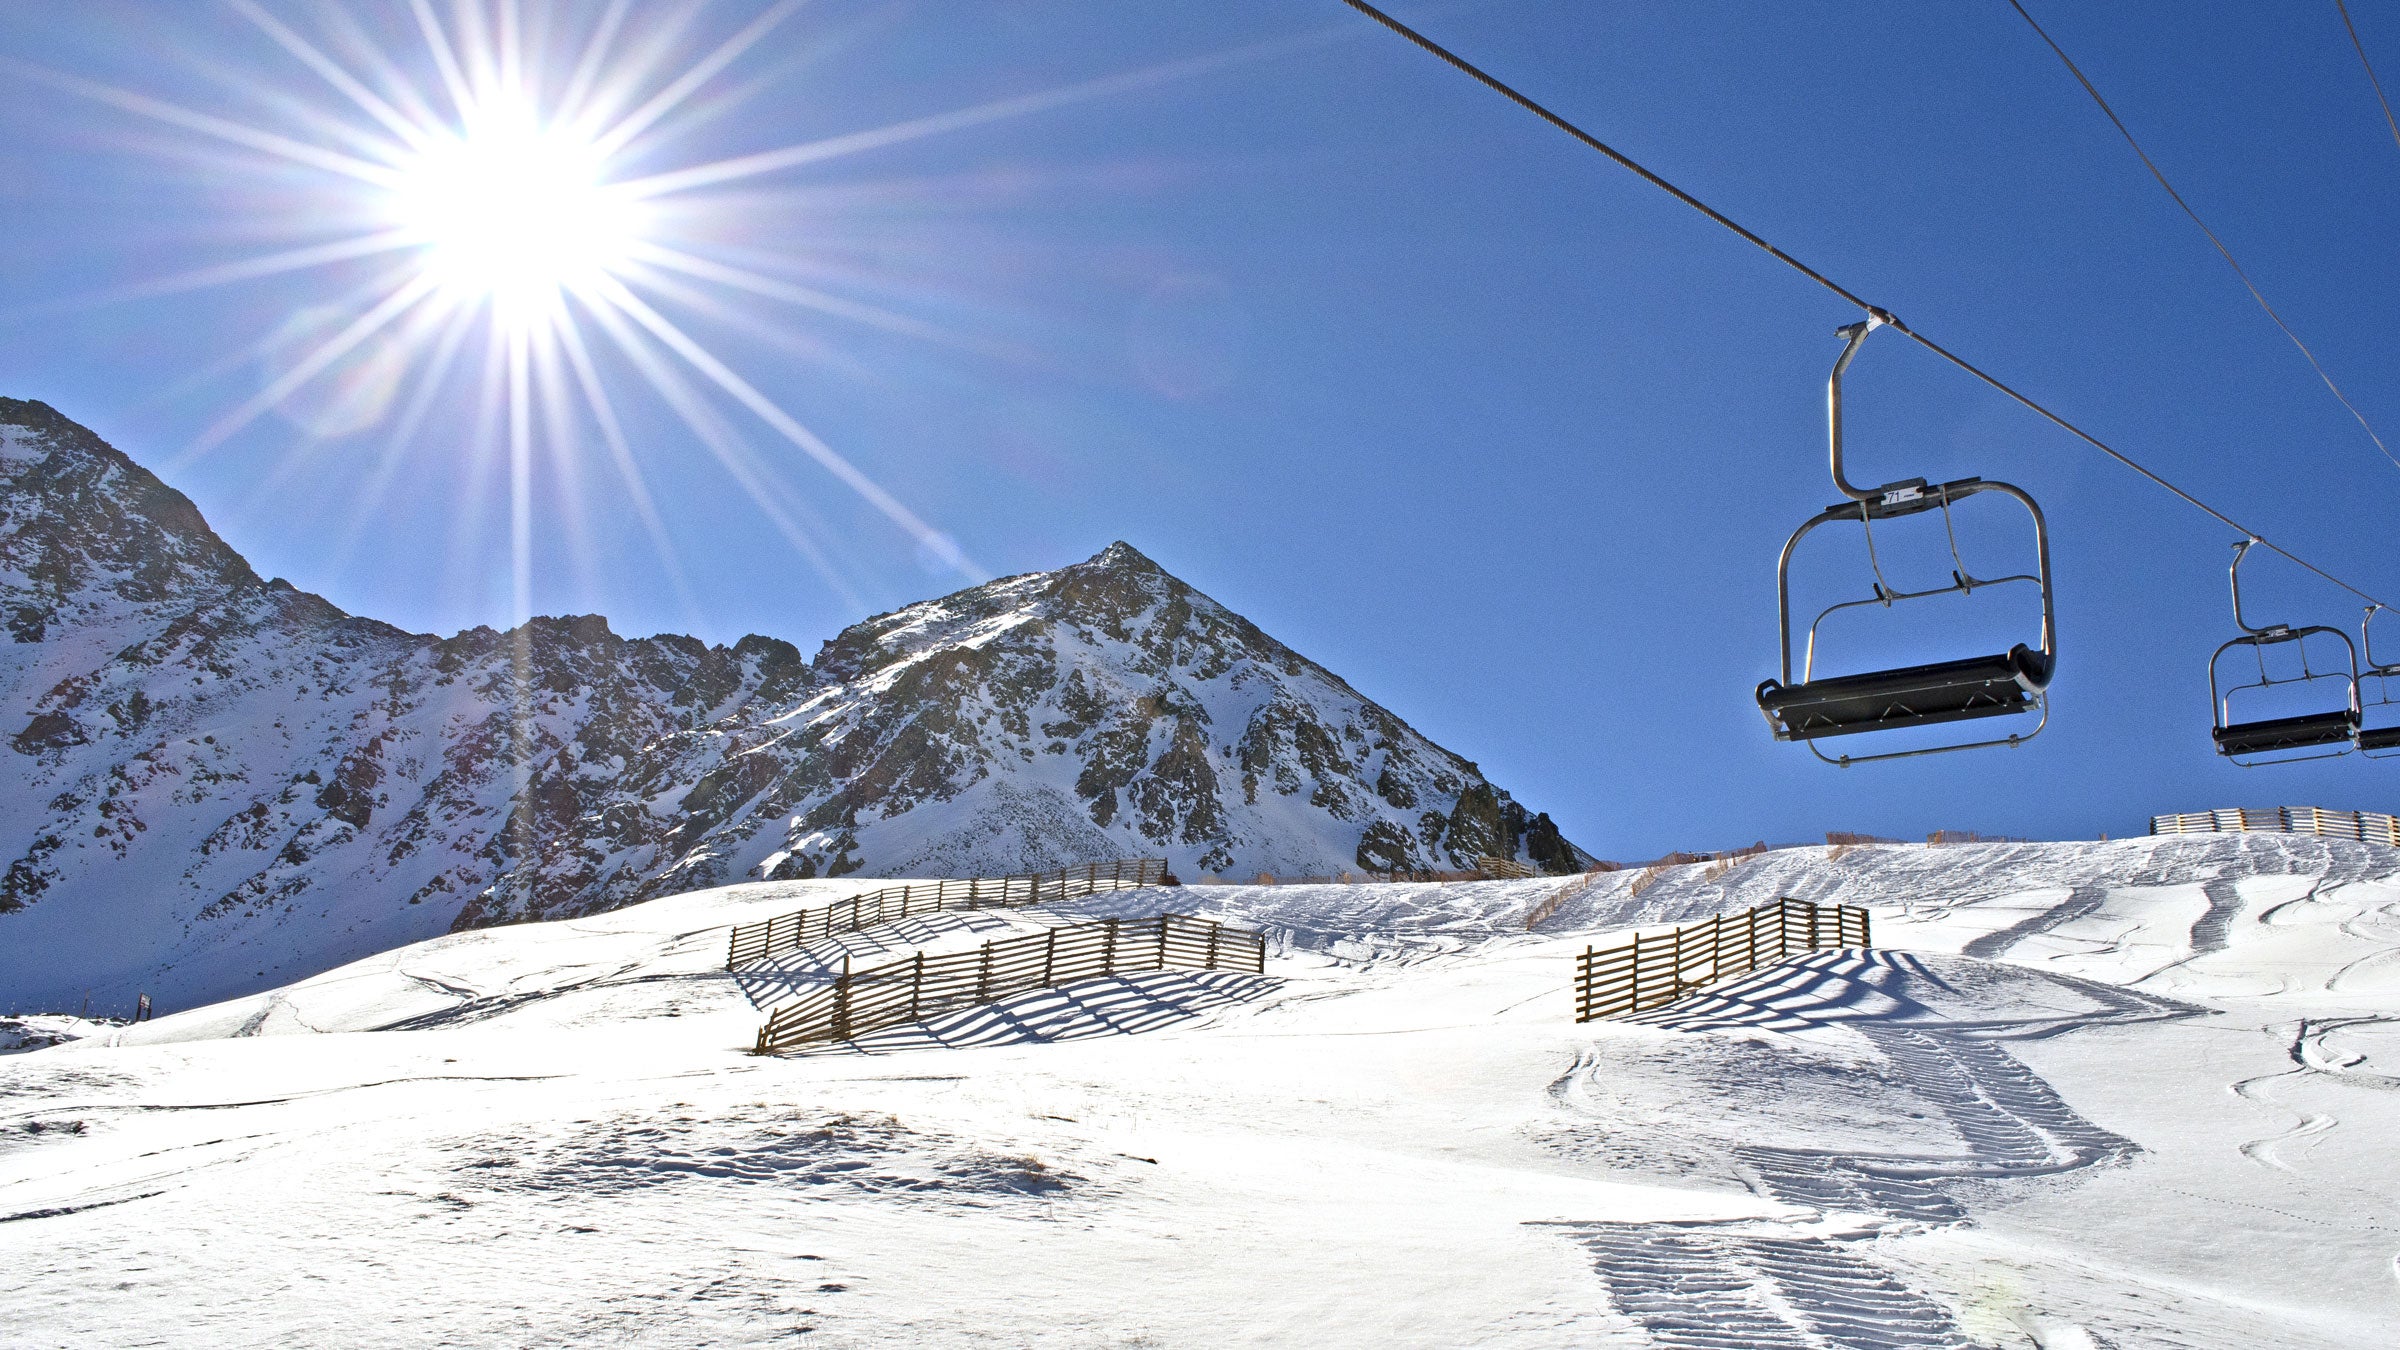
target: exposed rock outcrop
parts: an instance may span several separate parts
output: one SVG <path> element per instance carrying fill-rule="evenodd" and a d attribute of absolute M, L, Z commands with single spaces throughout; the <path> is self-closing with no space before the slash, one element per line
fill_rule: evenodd
<path fill-rule="evenodd" d="M 179 493 L 45 404 L 0 399 L 0 730 L 0 857 L 0 985 L 30 1007 L 79 989 L 236 992 L 454 928 L 595 912 L 662 894 L 761 877 L 974 874 L 1161 853 L 1186 873 L 1461 867 L 1490 852 L 1568 871 L 1585 856 L 1461 759 L 1121 542 L 1073 567 L 1001 580 L 853 625 L 809 661 L 790 643 L 754 635 L 726 648 L 679 636 L 624 639 L 597 616 L 538 618 L 506 633 L 478 627 L 444 640 L 355 617 L 281 580 L 262 580 Z"/>

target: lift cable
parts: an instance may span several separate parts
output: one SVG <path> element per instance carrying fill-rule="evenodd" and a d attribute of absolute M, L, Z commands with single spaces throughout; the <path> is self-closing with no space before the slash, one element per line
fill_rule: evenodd
<path fill-rule="evenodd" d="M 2113 125 L 2159 185 L 2208 240 L 2238 278 L 2261 309 L 2308 361 L 2328 390 L 2346 408 L 2386 458 L 2399 468 L 2400 461 L 2354 403 L 2343 393 L 2308 346 L 2274 308 L 2215 231 L 2198 214 L 2161 171 L 2107 101 L 2078 66 L 2018 0 L 2008 2 L 2058 58 Z"/>
<path fill-rule="evenodd" d="M 1780 249 L 1711 206 L 1522 93 L 1364 0 L 1343 0 L 1346 4 L 1664 191 L 1860 309 L 2029 410 L 2096 449 L 2239 534 L 2338 587 L 2372 604 L 2385 605 L 2376 597 L 2253 530 L 2011 386 Z"/>
<path fill-rule="evenodd" d="M 2400 143 L 2400 119 L 2396 119 L 2390 102 L 2372 66 L 2343 0 L 2334 0 L 2350 39 L 2377 97 L 2396 143 Z"/>

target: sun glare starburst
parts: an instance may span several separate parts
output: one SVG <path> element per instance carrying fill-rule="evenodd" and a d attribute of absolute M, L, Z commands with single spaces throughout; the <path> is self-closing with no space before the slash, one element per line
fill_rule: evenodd
<path fill-rule="evenodd" d="M 607 158 L 592 138 L 571 126 L 544 123 L 526 99 L 506 96 L 462 116 L 460 130 L 433 135 L 400 164 L 386 203 L 393 226 L 422 251 L 424 270 L 455 303 L 490 302 L 507 323 L 524 323 L 548 311 L 560 291 L 590 297 L 603 278 L 624 272 L 643 233 L 643 210 L 627 193 L 609 183 Z"/>
<path fill-rule="evenodd" d="M 283 18 L 259 0 L 226 2 L 299 66 L 288 72 L 215 71 L 225 84 L 256 93 L 257 122 L 0 56 L 0 69 L 197 138 L 189 154 L 220 172 L 234 155 L 261 165 L 262 217 L 294 236 L 288 248 L 124 286 L 95 301 L 123 301 L 331 268 L 346 274 L 303 312 L 269 317 L 251 350 L 263 384 L 201 431 L 186 454 L 204 453 L 275 410 L 309 434 L 294 455 L 382 426 L 389 439 L 369 493 L 394 483 L 430 408 L 471 406 L 507 461 L 515 612 L 529 613 L 535 458 L 547 455 L 576 548 L 593 551 L 573 508 L 589 463 L 614 471 L 669 576 L 681 585 L 675 553 L 604 371 L 633 373 L 845 601 L 858 602 L 788 475 L 734 426 L 743 415 L 847 488 L 914 542 L 913 554 L 981 581 L 983 568 L 690 330 L 694 319 L 761 336 L 787 319 L 749 312 L 762 302 L 820 323 L 858 325 L 969 349 L 985 346 L 859 293 L 892 288 L 855 272 L 844 249 L 760 248 L 760 237 L 789 236 L 788 221 L 765 218 L 792 195 L 754 189 L 832 161 L 1157 85 L 1322 42 L 1323 36 L 1257 44 L 794 144 L 710 157 L 692 153 L 704 134 L 724 135 L 731 111 L 769 86 L 736 65 L 806 3 L 775 0 L 703 52 L 677 52 L 713 15 L 705 0 L 658 8 L 626 0 L 571 6 L 520 0 L 410 0 L 395 6 L 289 5 Z M 293 183 L 314 178 L 318 213 L 289 211 Z M 480 369 L 481 391 L 462 401 L 448 385 Z M 777 346 L 832 348 L 838 339 L 812 335 Z M 461 354 L 479 332 L 485 359 Z"/>

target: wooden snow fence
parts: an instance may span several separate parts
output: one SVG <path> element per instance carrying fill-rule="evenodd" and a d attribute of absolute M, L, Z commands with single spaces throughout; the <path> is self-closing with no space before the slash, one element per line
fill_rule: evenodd
<path fill-rule="evenodd" d="M 944 909 L 1021 908 L 1109 891 L 1161 885 L 1169 876 L 1165 859 L 1142 859 L 1090 864 L 1035 874 L 912 882 L 860 894 L 822 907 L 800 911 L 733 927 L 729 941 L 727 970 L 799 948 L 811 941 Z"/>
<path fill-rule="evenodd" d="M 1863 908 L 1821 905 L 1788 898 L 1659 933 L 1634 935 L 1626 942 L 1603 949 L 1587 948 L 1577 959 L 1574 991 L 1578 1023 L 1632 1013 L 1670 1003 L 1711 984 L 1758 970 L 1795 954 L 1818 950 L 1870 946 L 1869 914 Z"/>
<path fill-rule="evenodd" d="M 1264 973 L 1264 937 L 1260 933 L 1171 912 L 1150 919 L 1108 919 L 1051 928 L 1047 932 L 985 942 L 978 948 L 929 958 L 925 953 L 861 970 L 845 969 L 830 985 L 771 1011 L 757 1038 L 755 1054 L 776 1054 L 814 1043 L 833 1042 L 1027 992 L 1121 972 L 1187 968 Z"/>
<path fill-rule="evenodd" d="M 1476 871 L 1482 879 L 1526 879 L 1542 875 L 1540 869 L 1531 865 L 1511 859 L 1488 855 L 1479 855 L 1476 860 Z"/>
<path fill-rule="evenodd" d="M 2229 832 L 2266 832 L 2304 834 L 2400 846 L 2400 819 L 2386 813 L 2336 811 L 2310 807 L 2232 809 L 2153 816 L 2149 832 L 2153 835 Z"/>

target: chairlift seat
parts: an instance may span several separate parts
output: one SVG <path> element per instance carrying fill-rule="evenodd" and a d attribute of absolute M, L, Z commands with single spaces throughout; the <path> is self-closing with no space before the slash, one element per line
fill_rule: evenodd
<path fill-rule="evenodd" d="M 2215 728 L 2212 734 L 2221 756 L 2268 753 L 2346 743 L 2361 735 L 2352 713 L 2345 709 L 2331 712 L 2238 723 Z"/>
<path fill-rule="evenodd" d="M 2362 751 L 2372 751 L 2400 749 L 2400 725 L 2358 729 L 2355 738 L 2356 747 Z"/>
<path fill-rule="evenodd" d="M 2020 644 L 2003 654 L 1819 679 L 1788 686 L 1771 679 L 1759 684 L 1756 698 L 1778 740 L 1807 740 L 1863 732 L 1889 730 L 2037 710 L 2054 671 L 2054 658 Z"/>

